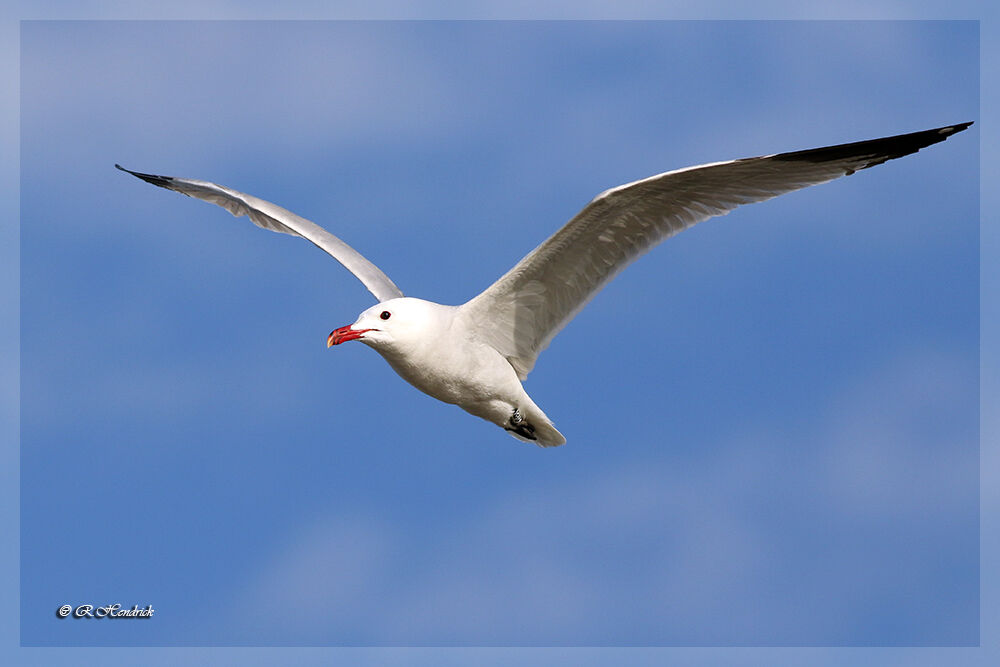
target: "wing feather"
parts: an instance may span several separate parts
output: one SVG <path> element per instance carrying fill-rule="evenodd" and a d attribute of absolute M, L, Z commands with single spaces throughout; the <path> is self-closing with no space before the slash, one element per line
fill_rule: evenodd
<path fill-rule="evenodd" d="M 329 254 L 358 278 L 379 302 L 403 296 L 402 292 L 380 269 L 343 241 L 318 225 L 270 202 L 210 182 L 135 172 L 115 164 L 117 168 L 152 184 L 221 206 L 237 217 L 246 215 L 257 227 L 304 238 Z"/>
<path fill-rule="evenodd" d="M 506 356 L 523 381 L 532 369 L 539 354 L 592 297 L 631 262 L 663 240 L 699 222 L 724 214 L 741 205 L 758 202 L 812 185 L 823 183 L 918 151 L 970 126 L 971 122 L 925 131 L 828 147 L 701 165 L 668 172 L 607 190 L 596 197 L 584 209 L 482 293 L 461 307 L 472 330 Z"/>

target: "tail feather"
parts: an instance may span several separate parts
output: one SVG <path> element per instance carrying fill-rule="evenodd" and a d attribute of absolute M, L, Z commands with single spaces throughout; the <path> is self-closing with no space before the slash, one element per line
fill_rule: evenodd
<path fill-rule="evenodd" d="M 566 443 L 566 439 L 555 427 L 549 418 L 533 403 L 524 407 L 522 421 L 517 423 L 509 422 L 505 429 L 518 439 L 527 442 L 531 442 L 541 447 L 555 447 Z"/>
<path fill-rule="evenodd" d="M 537 438 L 535 443 L 542 447 L 554 447 L 562 445 L 566 443 L 566 439 L 554 426 L 546 417 L 545 420 L 536 426 L 535 434 Z"/>

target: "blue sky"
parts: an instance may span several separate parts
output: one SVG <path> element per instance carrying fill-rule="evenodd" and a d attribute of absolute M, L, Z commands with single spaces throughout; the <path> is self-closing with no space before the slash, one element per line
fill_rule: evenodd
<path fill-rule="evenodd" d="M 689 164 L 830 144 L 979 118 L 976 25 L 763 23 L 413 24 L 56 23 L 26 25 L 22 33 L 21 186 L 22 262 L 21 641 L 38 645 L 434 645 L 958 645 L 978 642 L 978 127 L 916 156 L 714 220 L 676 237 L 627 270 L 553 342 L 526 386 L 570 441 L 550 453 L 513 441 L 498 429 L 415 392 L 362 345 L 326 351 L 325 335 L 372 303 L 362 287 L 327 257 L 300 240 L 269 234 L 207 205 L 127 179 L 110 165 L 210 179 L 275 201 L 328 227 L 378 263 L 409 294 L 456 304 L 476 294 L 605 187 Z M 112 596 L 165 610 L 155 623 L 99 625 L 58 621 L 52 612 L 64 600 Z"/>

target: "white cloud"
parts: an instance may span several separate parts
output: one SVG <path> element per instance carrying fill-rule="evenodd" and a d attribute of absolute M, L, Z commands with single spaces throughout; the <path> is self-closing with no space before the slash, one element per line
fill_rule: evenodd
<path fill-rule="evenodd" d="M 755 437 L 735 436 L 727 443 L 704 443 L 697 455 L 632 462 L 551 486 L 511 488 L 492 499 L 483 512 L 471 507 L 465 519 L 439 532 L 412 537 L 413 527 L 374 525 L 372 518 L 332 519 L 344 512 L 331 508 L 271 563 L 261 564 L 251 595 L 288 608 L 327 599 L 329 615 L 297 619 L 297 632 L 309 641 L 338 643 L 336 628 L 350 622 L 351 638 L 376 643 L 681 643 L 839 643 L 859 639 L 855 619 L 877 609 L 890 614 L 905 584 L 930 613 L 910 620 L 916 626 L 896 628 L 886 641 L 957 641 L 974 637 L 975 628 L 962 627 L 969 610 L 951 626 L 927 625 L 936 601 L 919 597 L 939 588 L 932 580 L 942 575 L 932 557 L 909 558 L 905 547 L 872 537 L 871 552 L 856 543 L 840 546 L 830 536 L 868 532 L 887 521 L 915 544 L 951 536 L 954 522 L 967 527 L 975 518 L 975 443 L 965 418 L 975 393 L 961 360 L 918 352 L 903 355 L 833 401 L 821 435 L 809 442 L 782 425 Z M 885 548 L 898 558 L 898 577 L 884 572 Z M 964 547 L 941 545 L 941 558 L 955 558 Z M 950 573 L 968 584 L 975 573 Z M 913 429 L 930 419 L 937 428 Z"/>

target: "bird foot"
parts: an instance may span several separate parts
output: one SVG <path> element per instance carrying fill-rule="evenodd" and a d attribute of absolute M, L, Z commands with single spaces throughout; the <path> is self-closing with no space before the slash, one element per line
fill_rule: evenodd
<path fill-rule="evenodd" d="M 509 426 L 505 426 L 505 430 L 511 431 L 528 440 L 537 440 L 535 433 L 535 428 L 525 421 L 525 418 L 519 410 L 515 408 L 509 419 Z"/>

